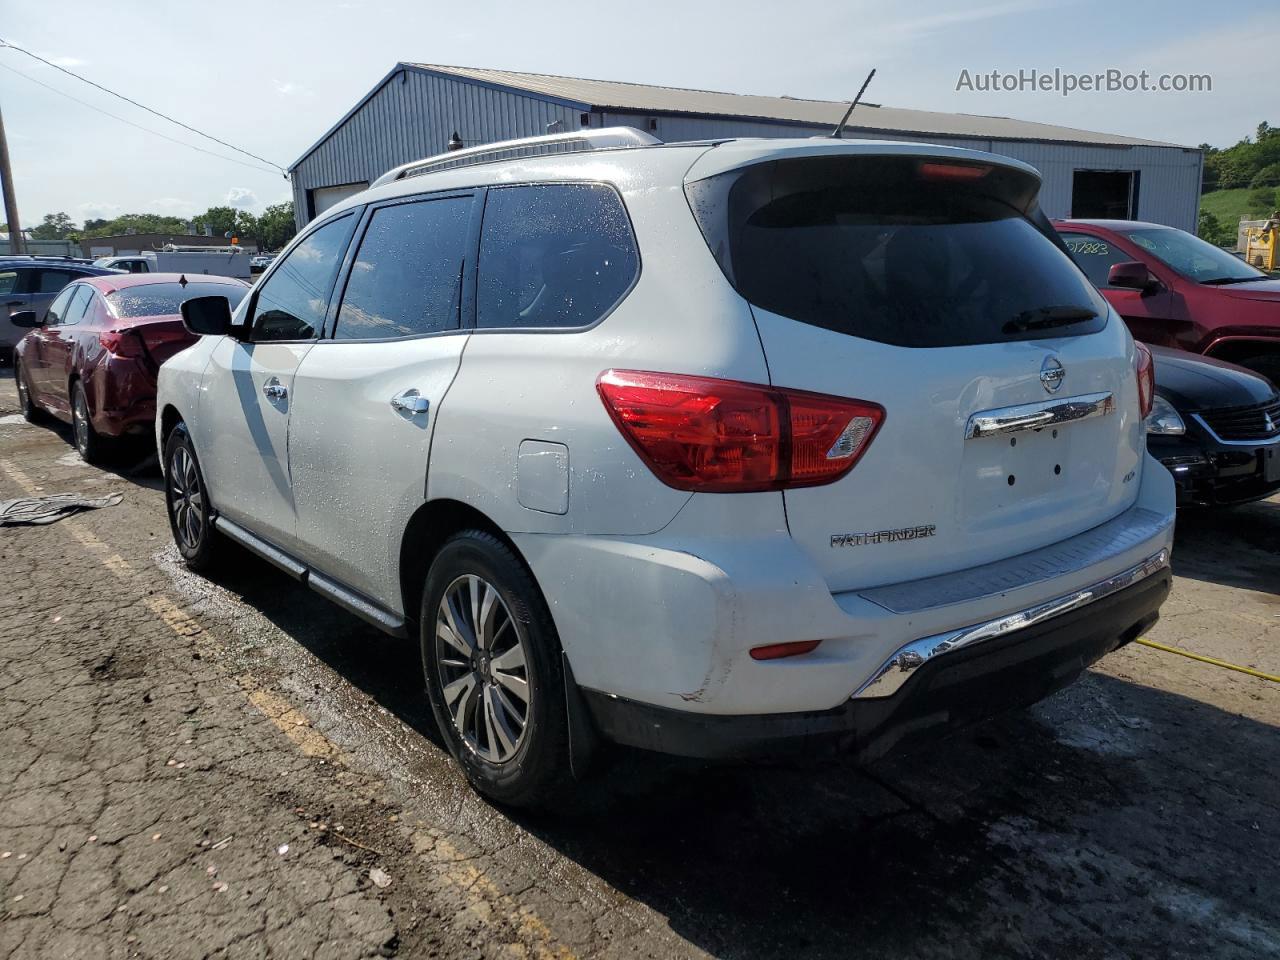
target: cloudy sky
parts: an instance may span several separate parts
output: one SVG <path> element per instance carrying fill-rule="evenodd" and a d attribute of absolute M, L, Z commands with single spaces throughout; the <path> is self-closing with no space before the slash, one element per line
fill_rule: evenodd
<path fill-rule="evenodd" d="M 1118 4 L 1111 0 L 940 0 L 908 7 L 877 0 L 739 0 L 636 3 L 486 0 L 456 3 L 367 0 L 201 4 L 63 1 L 56 4 L 0 0 L 0 37 L 282 166 L 288 166 L 400 59 L 774 95 L 835 99 L 852 97 L 869 67 L 879 69 L 866 100 L 900 107 L 1009 116 L 1195 145 L 1234 143 L 1264 120 L 1280 125 L 1280 99 L 1259 93 L 1274 88 L 1280 8 L 1257 0 L 1210 5 L 1179 0 Z M 281 175 L 8 49 L 0 49 L 0 92 L 23 222 L 31 226 L 51 211 L 66 211 L 74 220 L 143 211 L 188 216 L 219 203 L 257 211 L 290 195 Z M 989 92 L 956 89 L 961 74 L 1048 70 L 1210 74 L 1213 92 L 1196 94 Z M 188 149 L 182 142 L 234 157 L 249 167 Z"/>

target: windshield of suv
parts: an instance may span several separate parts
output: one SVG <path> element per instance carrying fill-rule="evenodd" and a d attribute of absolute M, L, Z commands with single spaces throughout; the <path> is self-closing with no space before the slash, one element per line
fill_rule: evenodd
<path fill-rule="evenodd" d="M 1018 169 L 931 158 L 859 155 L 806 157 L 763 163 L 688 184 L 687 193 L 704 235 L 730 282 L 752 305 L 800 321 L 862 338 L 909 347 L 934 347 L 1078 335 L 1098 331 L 1106 324 L 1107 305 L 1059 244 L 1034 223 L 1038 180 Z"/>
<path fill-rule="evenodd" d="M 1164 226 L 1123 232 L 1123 235 L 1180 274 L 1200 283 L 1217 284 L 1267 279 L 1266 275 L 1228 252 L 1184 231 Z"/>
<path fill-rule="evenodd" d="M 115 315 L 120 318 L 173 315 L 179 314 L 184 301 L 203 296 L 223 296 L 227 298 L 233 311 L 248 292 L 248 287 L 232 283 L 189 282 L 184 286 L 175 281 L 126 287 L 107 295 L 106 299 Z"/>

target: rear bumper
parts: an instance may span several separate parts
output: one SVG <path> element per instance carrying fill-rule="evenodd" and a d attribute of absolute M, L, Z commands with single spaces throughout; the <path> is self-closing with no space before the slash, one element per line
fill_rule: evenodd
<path fill-rule="evenodd" d="M 830 710 L 762 715 L 710 715 L 670 709 L 589 690 L 582 691 L 598 729 L 605 738 L 624 745 L 690 757 L 719 758 L 834 752 L 850 753 L 867 762 L 900 745 L 968 725 L 1010 709 L 1034 703 L 1068 684 L 1099 658 L 1138 637 L 1153 625 L 1172 584 L 1166 549 L 1129 571 L 1125 585 L 1108 591 L 1108 582 L 1092 585 L 1099 597 L 1019 629 L 1009 629 L 967 644 L 946 646 L 960 630 L 906 646 L 843 704 Z"/>
<path fill-rule="evenodd" d="M 119 437 L 124 435 L 149 434 L 154 429 L 157 381 L 155 373 L 145 361 L 135 358 L 109 356 L 97 364 L 88 376 L 92 421 L 96 431 L 106 436 Z"/>
<path fill-rule="evenodd" d="M 1178 506 L 1212 506 L 1245 503 L 1266 498 L 1280 490 L 1280 439 L 1252 443 L 1226 443 L 1213 437 L 1190 416 L 1186 435 L 1154 435 L 1148 437 L 1148 451 L 1172 473 L 1176 485 Z"/>

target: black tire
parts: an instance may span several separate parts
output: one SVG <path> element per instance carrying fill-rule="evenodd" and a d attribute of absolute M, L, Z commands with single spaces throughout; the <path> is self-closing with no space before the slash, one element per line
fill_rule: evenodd
<path fill-rule="evenodd" d="M 39 408 L 35 404 L 31 394 L 29 381 L 26 377 L 25 371 L 21 361 L 15 359 L 14 368 L 14 375 L 17 388 L 20 412 L 26 421 L 33 423 L 39 422 L 40 416 Z"/>
<path fill-rule="evenodd" d="M 71 399 L 73 442 L 82 459 L 87 463 L 94 464 L 100 463 L 107 451 L 108 443 L 94 428 L 89 413 L 87 394 L 81 381 L 77 380 L 72 384 Z"/>
<path fill-rule="evenodd" d="M 1274 354 L 1263 354 L 1240 361 L 1240 365 L 1264 376 L 1272 382 L 1276 387 L 1280 389 L 1280 355 Z"/>
<path fill-rule="evenodd" d="M 212 569 L 221 555 L 222 538 L 212 525 L 213 514 L 201 468 L 185 424 L 180 423 L 171 432 L 165 444 L 162 468 L 165 485 L 166 509 L 175 545 L 187 566 L 194 571 L 204 573 Z"/>
<path fill-rule="evenodd" d="M 570 782 L 568 726 L 560 645 L 547 605 L 530 571 L 508 546 L 487 532 L 469 528 L 451 537 L 437 554 L 426 577 L 420 620 L 420 644 L 429 700 L 445 743 L 475 789 L 495 802 L 518 808 L 548 805 Z M 476 577 L 500 599 L 489 622 L 495 625 L 487 656 L 473 642 L 470 667 L 461 653 L 438 635 L 437 622 L 447 592 L 454 599 L 475 588 Z M 518 685 L 522 668 L 515 666 L 508 645 L 513 639 L 520 647 L 527 698 L 518 740 L 508 744 L 510 732 L 519 721 Z M 452 680 L 455 691 L 462 682 L 464 692 L 450 700 L 444 686 Z M 499 737 L 479 722 L 483 719 L 498 726 Z M 456 609 L 462 617 L 474 620 L 471 609 Z M 451 706 L 457 706 L 464 721 L 456 722 Z M 464 685 L 467 675 L 474 680 L 470 693 Z M 468 715 L 468 699 L 474 710 Z"/>

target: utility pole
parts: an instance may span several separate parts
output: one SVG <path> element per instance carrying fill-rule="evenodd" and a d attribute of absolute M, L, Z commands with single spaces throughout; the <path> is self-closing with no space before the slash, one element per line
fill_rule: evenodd
<path fill-rule="evenodd" d="M 10 255 L 24 255 L 26 250 L 18 213 L 12 173 L 2 114 L 0 112 L 0 186 L 2 184 L 4 208 L 10 239 Z"/>

